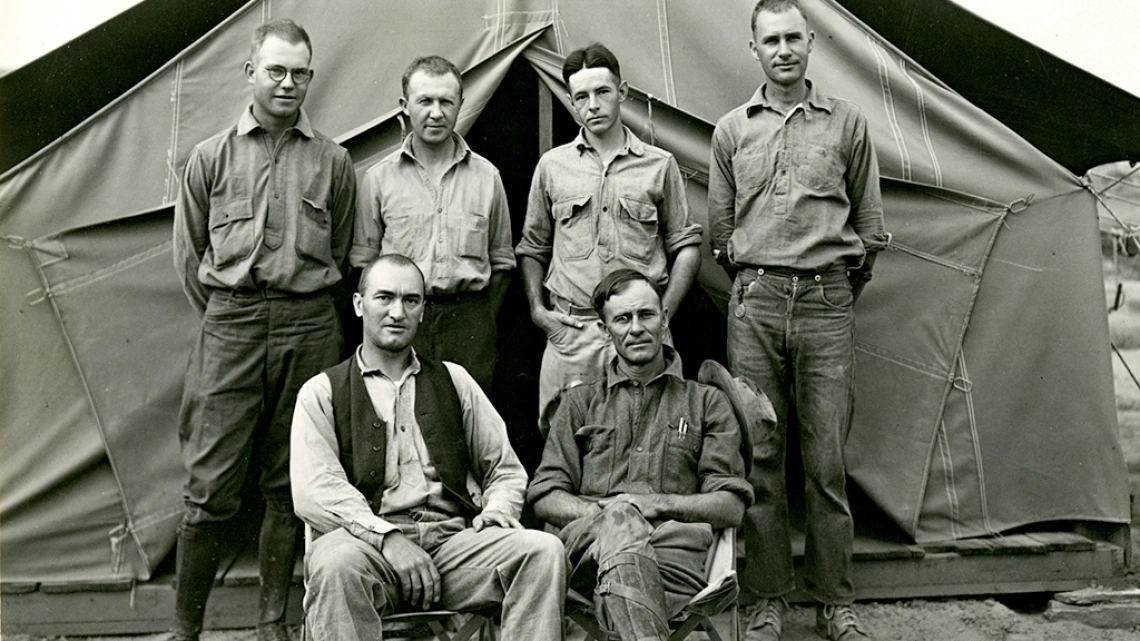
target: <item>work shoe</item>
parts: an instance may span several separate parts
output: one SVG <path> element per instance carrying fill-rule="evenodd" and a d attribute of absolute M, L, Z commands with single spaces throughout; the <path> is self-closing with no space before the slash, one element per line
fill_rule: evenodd
<path fill-rule="evenodd" d="M 780 641 L 782 632 L 782 618 L 788 607 L 786 600 L 782 597 L 768 599 L 762 599 L 746 608 L 746 627 L 744 633 L 744 641 Z"/>
<path fill-rule="evenodd" d="M 274 622 L 272 623 L 260 623 L 257 625 L 256 634 L 257 641 L 292 641 L 285 624 L 280 622 Z"/>
<path fill-rule="evenodd" d="M 817 611 L 816 624 L 816 631 L 818 635 L 831 641 L 850 641 L 871 640 L 870 635 L 863 630 L 851 605 L 825 605 L 820 605 Z"/>

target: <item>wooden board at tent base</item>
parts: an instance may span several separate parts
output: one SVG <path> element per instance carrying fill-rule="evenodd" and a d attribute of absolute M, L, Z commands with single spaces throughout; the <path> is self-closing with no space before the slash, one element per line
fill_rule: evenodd
<path fill-rule="evenodd" d="M 854 580 L 859 600 L 890 599 L 1068 591 L 1122 576 L 1125 571 L 1125 551 L 1121 546 L 1094 540 L 1069 532 L 1050 532 L 957 541 L 921 546 L 857 537 L 855 548 Z M 133 586 L 128 583 L 60 585 L 3 584 L 2 635 L 27 634 L 47 636 L 70 635 L 109 635 L 160 632 L 168 628 L 175 601 L 171 576 Z M 257 600 L 256 559 L 244 556 L 232 565 L 220 585 L 215 586 L 208 606 L 206 625 L 208 629 L 250 628 L 256 624 Z M 288 606 L 288 621 L 295 625 L 301 618 L 301 590 L 299 573 Z M 797 563 L 802 561 L 802 539 L 796 543 Z M 794 592 L 791 601 L 806 601 L 806 595 Z"/>

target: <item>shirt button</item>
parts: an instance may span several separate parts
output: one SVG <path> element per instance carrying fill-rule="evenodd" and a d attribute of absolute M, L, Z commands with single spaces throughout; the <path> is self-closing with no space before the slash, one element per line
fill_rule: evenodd
<path fill-rule="evenodd" d="M 608 212 L 608 206 L 603 206 L 602 211 L 604 212 Z"/>
<path fill-rule="evenodd" d="M 401 432 L 405 432 L 406 430 L 406 426 L 400 426 L 400 430 Z"/>
<path fill-rule="evenodd" d="M 383 426 L 382 422 L 376 421 L 378 422 L 374 422 L 373 427 L 377 429 L 379 429 L 383 427 Z"/>
<path fill-rule="evenodd" d="M 442 211 L 443 211 L 441 207 L 439 208 L 437 208 L 437 213 L 442 213 Z"/>
<path fill-rule="evenodd" d="M 277 199 L 279 198 L 279 194 L 278 193 L 274 193 L 274 198 Z"/>
<path fill-rule="evenodd" d="M 376 476 L 376 472 L 375 471 L 371 471 L 369 474 L 369 476 L 373 478 Z"/>
<path fill-rule="evenodd" d="M 372 448 L 372 449 L 374 452 L 378 452 L 382 450 L 381 446 L 377 445 L 373 445 Z"/>
<path fill-rule="evenodd" d="M 643 447 L 640 446 L 636 448 L 638 452 L 643 452 Z"/>

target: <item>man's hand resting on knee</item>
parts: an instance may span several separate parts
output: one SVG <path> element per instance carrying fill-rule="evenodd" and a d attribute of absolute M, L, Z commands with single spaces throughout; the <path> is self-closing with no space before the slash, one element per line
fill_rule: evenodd
<path fill-rule="evenodd" d="M 424 610 L 430 609 L 431 605 L 439 601 L 441 594 L 441 578 L 429 554 L 409 539 L 401 532 L 397 530 L 384 535 L 383 544 L 380 550 L 381 554 L 390 565 L 397 575 L 402 596 L 406 603 L 414 607 L 419 603 Z"/>

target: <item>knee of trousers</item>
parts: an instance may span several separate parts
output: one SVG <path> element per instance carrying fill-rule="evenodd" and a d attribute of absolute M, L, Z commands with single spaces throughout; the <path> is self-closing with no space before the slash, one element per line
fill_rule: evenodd
<path fill-rule="evenodd" d="M 313 545 L 305 561 L 307 591 L 306 602 L 311 599 L 337 598 L 352 595 L 362 598 L 385 600 L 386 590 L 376 588 L 385 581 L 378 573 L 371 558 L 364 547 L 368 545 L 346 533 L 331 540 L 325 540 L 335 536 L 335 532 L 319 538 Z M 374 604 L 377 610 L 383 609 L 384 603 L 378 602 Z"/>
<path fill-rule="evenodd" d="M 626 501 L 609 504 L 603 511 L 595 542 L 596 557 L 600 563 L 604 563 L 608 557 L 623 553 L 636 553 L 652 556 L 652 549 L 648 544 L 654 528 L 636 507 Z"/>

